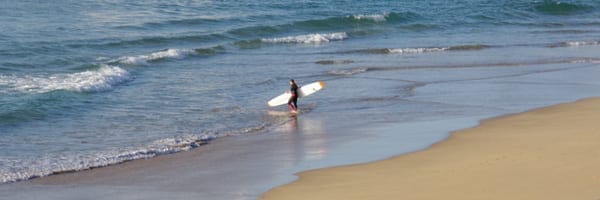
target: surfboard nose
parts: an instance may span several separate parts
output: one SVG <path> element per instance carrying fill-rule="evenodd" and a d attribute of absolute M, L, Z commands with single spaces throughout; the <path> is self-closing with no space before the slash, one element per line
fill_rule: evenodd
<path fill-rule="evenodd" d="M 318 81 L 320 87 L 323 88 L 325 87 L 325 85 L 323 81 Z"/>

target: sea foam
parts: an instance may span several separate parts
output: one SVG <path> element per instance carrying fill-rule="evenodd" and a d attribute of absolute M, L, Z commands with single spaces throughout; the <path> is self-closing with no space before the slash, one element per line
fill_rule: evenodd
<path fill-rule="evenodd" d="M 261 39 L 262 42 L 271 43 L 296 43 L 313 44 L 326 43 L 332 41 L 342 40 L 348 38 L 348 37 L 347 33 L 343 32 L 338 32 L 336 33 L 321 33 L 294 36 L 275 38 L 265 39 Z"/>
<path fill-rule="evenodd" d="M 388 49 L 390 54 L 410 54 L 419 53 L 436 52 L 440 52 L 449 50 L 449 48 L 397 48 L 395 49 Z"/>
<path fill-rule="evenodd" d="M 386 17 L 390 14 L 386 13 L 384 14 L 380 14 L 362 15 L 353 15 L 352 17 L 357 20 L 371 20 L 377 22 L 384 22 L 386 21 Z"/>
<path fill-rule="evenodd" d="M 148 62 L 171 58 L 181 58 L 187 55 L 190 55 L 195 53 L 195 51 L 190 49 L 165 49 L 167 50 L 151 53 L 146 55 L 128 56 L 124 56 L 117 59 L 115 60 L 118 62 L 123 64 L 138 65 L 146 65 L 149 63 Z"/>
<path fill-rule="evenodd" d="M 600 41 L 571 41 L 567 42 L 564 42 L 563 45 L 566 46 L 572 47 L 583 46 L 600 45 Z"/>
<path fill-rule="evenodd" d="M 92 153 L 87 153 L 45 156 L 41 158 L 31 159 L 2 159 L 0 163 L 0 183 L 5 183 L 26 180 L 37 177 L 41 177 L 61 173 L 78 171 L 121 163 L 127 161 L 139 159 L 150 158 L 159 155 L 174 153 L 191 149 L 204 144 L 217 137 L 214 133 L 206 133 L 201 135 L 185 135 L 157 140 L 143 147 L 118 148 Z"/>
<path fill-rule="evenodd" d="M 65 90 L 79 92 L 99 92 L 111 90 L 116 85 L 132 79 L 131 75 L 125 70 L 116 66 L 102 65 L 96 70 L 91 70 L 75 73 L 69 73 L 46 75 L 29 75 L 25 76 L 9 75 L 0 75 L 0 86 L 4 86 L 10 90 L 22 92 L 42 93 L 57 90 Z"/>

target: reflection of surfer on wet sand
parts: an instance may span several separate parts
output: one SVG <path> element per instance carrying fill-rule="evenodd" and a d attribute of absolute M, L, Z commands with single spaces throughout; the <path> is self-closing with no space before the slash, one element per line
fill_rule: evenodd
<path fill-rule="evenodd" d="M 285 92 L 282 94 L 268 101 L 268 106 L 273 107 L 281 105 L 288 104 L 290 112 L 294 113 L 298 112 L 297 103 L 298 98 L 302 98 L 310 95 L 324 88 L 324 83 L 321 81 L 314 82 L 303 86 L 302 87 L 298 87 L 292 78 L 289 83 L 290 83 L 290 90 Z"/>

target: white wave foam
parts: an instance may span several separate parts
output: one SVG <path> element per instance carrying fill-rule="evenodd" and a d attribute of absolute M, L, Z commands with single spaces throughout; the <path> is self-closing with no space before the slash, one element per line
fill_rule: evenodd
<path fill-rule="evenodd" d="M 353 69 L 349 69 L 337 70 L 328 71 L 327 74 L 334 75 L 343 76 L 347 76 L 356 74 L 363 73 L 368 71 L 368 68 L 357 68 Z"/>
<path fill-rule="evenodd" d="M 338 32 L 336 33 L 313 34 L 312 34 L 293 36 L 277 38 L 265 39 L 261 39 L 262 42 L 273 43 L 298 43 L 313 44 L 326 43 L 331 41 L 342 40 L 347 38 L 349 36 L 344 32 Z"/>
<path fill-rule="evenodd" d="M 116 85 L 132 79 L 130 75 L 126 70 L 115 66 L 103 65 L 98 70 L 81 72 L 69 74 L 57 74 L 46 76 L 32 76 L 0 75 L 0 86 L 8 87 L 11 90 L 22 92 L 29 92 L 40 93 L 58 90 L 66 90 L 80 92 L 98 92 L 110 90 Z"/>
<path fill-rule="evenodd" d="M 167 50 L 156 52 L 146 55 L 131 56 L 127 56 L 121 57 L 116 60 L 117 62 L 125 64 L 138 65 L 147 65 L 148 63 L 149 62 L 163 59 L 172 58 L 181 58 L 187 55 L 189 55 L 194 54 L 194 50 L 186 49 L 167 49 Z"/>
<path fill-rule="evenodd" d="M 388 49 L 389 53 L 398 54 L 412 54 L 419 53 L 436 52 L 440 52 L 449 50 L 449 48 L 401 48 L 397 49 Z"/>
<path fill-rule="evenodd" d="M 139 159 L 150 158 L 159 155 L 174 153 L 191 149 L 207 143 L 210 140 L 214 139 L 216 135 L 212 133 L 206 133 L 200 136 L 192 135 L 184 135 L 182 136 L 157 140 L 144 147 L 130 148 L 123 148 L 108 150 L 102 152 L 92 153 L 84 153 L 77 155 L 58 155 L 26 160 L 18 159 L 2 159 L 0 163 L 0 183 L 12 182 L 30 179 L 36 177 L 41 177 L 64 172 L 78 171 L 121 163 L 127 161 Z"/>
<path fill-rule="evenodd" d="M 571 41 L 567 42 L 564 42 L 564 45 L 567 46 L 572 47 L 583 46 L 600 45 L 600 41 Z"/>
<path fill-rule="evenodd" d="M 357 20 L 365 20 L 363 19 L 371 20 L 377 22 L 382 22 L 386 21 L 386 17 L 390 14 L 385 13 L 387 14 L 381 14 L 363 15 L 353 15 L 353 18 Z"/>

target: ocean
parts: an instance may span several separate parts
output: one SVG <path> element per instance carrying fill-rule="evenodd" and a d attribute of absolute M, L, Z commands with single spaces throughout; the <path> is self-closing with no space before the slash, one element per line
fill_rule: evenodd
<path fill-rule="evenodd" d="M 16 182 L 54 174 L 88 169 L 199 148 L 225 137 L 253 136 L 274 129 L 290 120 L 285 107 L 267 108 L 266 102 L 289 88 L 288 79 L 295 79 L 299 85 L 321 80 L 326 84 L 325 90 L 299 101 L 299 107 L 306 113 L 298 115 L 333 116 L 342 121 L 364 116 L 365 120 L 355 124 L 421 121 L 479 115 L 504 114 L 600 94 L 596 73 L 600 62 L 600 1 L 590 0 L 539 1 L 521 0 L 435 0 L 413 1 L 402 0 L 356 1 L 347 0 L 301 1 L 158 1 L 91 0 L 71 1 L 9 1 L 0 2 L 0 183 Z M 547 73 L 553 75 L 528 82 L 527 75 Z"/>

